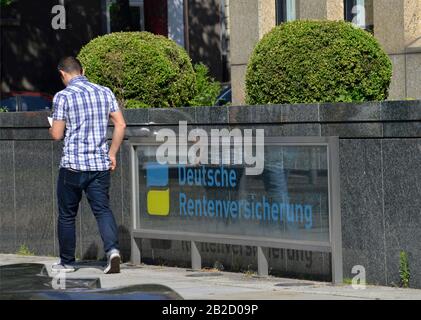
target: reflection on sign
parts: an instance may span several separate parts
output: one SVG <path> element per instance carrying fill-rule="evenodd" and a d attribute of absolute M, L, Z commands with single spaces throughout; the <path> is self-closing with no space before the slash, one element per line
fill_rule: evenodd
<path fill-rule="evenodd" d="M 245 166 L 220 164 L 194 165 L 187 164 L 171 165 L 162 165 L 157 163 L 155 155 L 157 146 L 151 145 L 137 147 L 139 170 L 139 227 L 155 230 L 193 232 L 284 239 L 329 242 L 329 211 L 328 200 L 327 145 L 302 145 L 304 146 L 266 144 L 264 155 L 264 171 L 259 175 L 245 175 Z"/>

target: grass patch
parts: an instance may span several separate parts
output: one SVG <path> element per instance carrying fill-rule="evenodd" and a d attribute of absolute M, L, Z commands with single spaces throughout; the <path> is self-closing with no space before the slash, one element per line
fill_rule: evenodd
<path fill-rule="evenodd" d="M 399 273 L 400 277 L 401 287 L 405 288 L 409 288 L 410 276 L 409 262 L 408 255 L 405 251 L 401 251 L 400 254 L 399 269 Z"/>
<path fill-rule="evenodd" d="M 35 253 L 29 250 L 29 248 L 25 245 L 27 244 L 22 244 L 16 253 L 17 255 L 28 256 L 35 256 Z"/>

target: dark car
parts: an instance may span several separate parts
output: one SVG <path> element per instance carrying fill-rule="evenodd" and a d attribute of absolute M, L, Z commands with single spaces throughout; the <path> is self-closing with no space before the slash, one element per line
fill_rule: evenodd
<path fill-rule="evenodd" d="M 53 96 L 48 94 L 39 92 L 17 91 L 5 93 L 1 93 L 0 108 L 8 112 L 14 112 L 21 111 L 19 112 L 32 111 L 41 111 L 52 110 L 52 102 Z"/>
<path fill-rule="evenodd" d="M 231 85 L 225 85 L 227 86 L 223 86 L 221 91 L 214 105 L 217 106 L 221 106 L 229 104 L 231 104 L 232 100 L 232 94 Z"/>

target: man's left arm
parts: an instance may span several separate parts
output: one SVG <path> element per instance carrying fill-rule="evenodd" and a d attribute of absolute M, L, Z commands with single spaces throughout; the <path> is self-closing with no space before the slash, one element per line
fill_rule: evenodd
<path fill-rule="evenodd" d="M 66 121 L 67 103 L 65 96 L 59 95 L 55 95 L 53 102 L 53 107 L 54 109 L 52 117 L 53 117 L 53 122 L 52 126 L 49 130 L 50 135 L 55 141 L 61 140 L 64 136 L 65 129 L 66 125 Z"/>

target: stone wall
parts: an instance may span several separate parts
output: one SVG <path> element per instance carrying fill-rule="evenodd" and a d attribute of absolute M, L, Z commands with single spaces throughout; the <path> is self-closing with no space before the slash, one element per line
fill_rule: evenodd
<path fill-rule="evenodd" d="M 149 136 L 159 128 L 177 125 L 180 120 L 205 128 L 240 126 L 265 129 L 266 136 L 340 136 L 340 181 L 344 270 L 344 278 L 352 277 L 351 270 L 354 265 L 364 265 L 368 282 L 391 285 L 399 283 L 399 253 L 402 249 L 408 253 L 411 273 L 411 287 L 421 287 L 421 100 L 411 101 L 377 102 L 357 104 L 332 104 L 245 106 L 126 110 L 127 136 Z M 55 188 L 62 143 L 49 140 L 47 113 L 0 113 L 0 252 L 15 253 L 23 243 L 32 251 L 41 255 L 58 255 L 58 248 L 56 226 L 57 210 Z M 292 250 L 270 249 L 269 266 L 273 274 L 330 280 L 330 260 L 327 254 Z M 121 244 L 125 260 L 130 260 L 130 232 L 131 228 L 129 146 L 125 140 L 120 153 L 118 169 L 112 174 L 111 204 L 119 226 Z M 256 270 L 255 248 L 225 245 L 202 244 L 199 248 L 205 266 L 223 265 L 226 270 Z M 190 248 L 188 242 L 153 240 L 142 240 L 142 256 L 145 262 L 184 266 L 190 266 Z M 102 243 L 98 234 L 95 220 L 84 197 L 77 220 L 77 254 L 79 258 L 94 259 L 103 257 Z"/>

